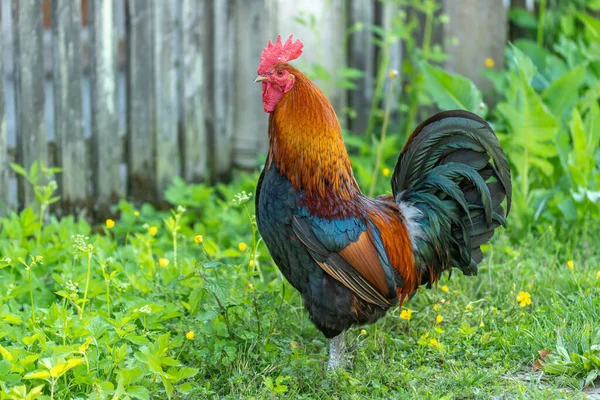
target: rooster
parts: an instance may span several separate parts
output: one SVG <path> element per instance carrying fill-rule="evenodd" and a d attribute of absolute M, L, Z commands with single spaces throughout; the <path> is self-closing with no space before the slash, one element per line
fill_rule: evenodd
<path fill-rule="evenodd" d="M 344 332 L 352 326 L 373 323 L 385 315 L 386 311 L 413 295 L 420 285 L 432 286 L 443 273 L 457 267 L 466 275 L 474 275 L 483 256 L 480 246 L 490 240 L 498 226 L 503 226 L 511 205 L 512 188 L 508 161 L 492 129 L 483 119 L 467 111 L 446 111 L 435 115 L 418 126 L 400 154 L 391 180 L 392 194 L 369 198 L 362 193 L 354 177 L 337 116 L 330 102 L 313 82 L 289 63 L 301 55 L 303 43 L 290 36 L 284 43 L 278 38 L 263 50 L 255 81 L 262 84 L 263 109 L 269 114 L 269 152 L 257 185 L 256 210 L 258 228 L 274 261 L 290 284 L 300 292 L 311 320 L 330 342 L 329 369 L 339 368 L 344 362 Z M 506 198 L 506 213 L 501 205 Z"/>

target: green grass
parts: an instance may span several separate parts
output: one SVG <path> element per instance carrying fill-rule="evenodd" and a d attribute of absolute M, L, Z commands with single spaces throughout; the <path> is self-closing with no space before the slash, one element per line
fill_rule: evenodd
<path fill-rule="evenodd" d="M 115 210 L 115 227 L 100 226 L 95 233 L 85 221 L 52 218 L 40 227 L 39 211 L 29 210 L 0 219 L 0 398 L 110 399 L 121 398 L 321 398 L 583 398 L 594 382 L 593 374 L 600 372 L 600 250 L 597 244 L 600 231 L 591 221 L 571 231 L 539 226 L 526 233 L 500 231 L 488 249 L 478 277 L 464 277 L 458 272 L 431 290 L 423 288 L 403 308 L 413 310 L 410 321 L 403 320 L 397 307 L 375 325 L 350 330 L 347 335 L 351 363 L 342 372 L 326 373 L 327 345 L 325 338 L 310 324 L 299 296 L 282 278 L 255 232 L 252 200 L 235 193 L 252 191 L 256 176 L 245 176 L 231 186 L 188 186 L 179 181 L 166 193 L 168 201 L 188 207 L 170 212 L 158 211 L 147 205 L 137 209 L 125 201 Z M 542 349 L 551 350 L 542 371 L 531 369 Z M 522 308 L 516 299 L 520 291 L 528 292 L 533 303 Z"/>

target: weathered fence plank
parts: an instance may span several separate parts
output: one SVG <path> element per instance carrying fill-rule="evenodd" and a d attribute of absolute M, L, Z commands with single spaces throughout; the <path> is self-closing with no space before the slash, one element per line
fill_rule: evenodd
<path fill-rule="evenodd" d="M 8 207 L 9 192 L 8 181 L 8 175 L 9 169 L 6 124 L 4 101 L 4 58 L 2 53 L 0 51 L 0 215 L 3 215 L 5 208 Z M 4 40 L 4 36 L 2 30 L 2 26 L 0 23 L 0 49 L 3 49 L 5 45 Z"/>
<path fill-rule="evenodd" d="M 129 0 L 128 5 L 129 28 L 128 35 L 128 129 L 129 136 L 128 147 L 128 162 L 129 194 L 134 198 L 140 201 L 152 201 L 156 199 L 156 175 L 155 152 L 154 117 L 155 113 L 154 107 L 153 38 L 152 32 L 153 24 L 152 2 L 144 0 Z"/>
<path fill-rule="evenodd" d="M 156 175 L 158 196 L 162 197 L 178 170 L 178 143 L 176 97 L 176 79 L 174 65 L 175 16 L 175 6 L 174 1 L 162 1 L 152 1 L 154 18 L 153 40 L 154 52 L 154 91 L 155 109 Z"/>
<path fill-rule="evenodd" d="M 62 168 L 62 172 L 59 176 L 59 188 L 63 211 L 77 213 L 85 206 L 87 198 L 88 176 L 88 165 L 83 126 L 82 89 L 82 57 L 80 36 L 81 32 L 81 14 L 79 1 L 63 0 L 53 0 L 52 5 L 53 59 L 54 115 L 55 130 L 58 158 L 58 166 Z"/>
<path fill-rule="evenodd" d="M 120 176 L 120 166 L 122 159 L 122 144 L 118 128 L 117 77 L 117 42 L 115 5 L 114 0 L 90 0 L 88 6 L 89 16 L 90 48 L 91 114 L 92 172 L 94 188 L 95 206 L 97 213 L 101 216 L 107 216 L 110 206 L 123 197 L 124 191 Z"/>
<path fill-rule="evenodd" d="M 480 73 L 485 67 L 485 58 L 491 58 L 498 67 L 502 67 L 504 59 L 504 48 L 507 36 L 507 13 L 502 1 L 494 0 L 467 0 L 460 2 L 449 0 L 444 0 L 444 11 L 450 17 L 450 22 L 444 25 L 444 40 L 445 50 L 450 56 L 446 63 L 446 67 L 449 71 L 458 72 L 473 80 L 484 93 L 492 88 L 492 83 Z M 459 39 L 453 42 L 453 38 Z"/>
<path fill-rule="evenodd" d="M 268 40 L 267 23 L 268 11 L 264 0 L 258 0 L 251 2 L 243 0 L 237 0 L 235 11 L 235 25 L 236 29 L 234 63 L 235 67 L 234 129 L 233 154 L 235 166 L 247 169 L 255 168 L 260 150 L 264 148 L 263 143 L 267 144 L 267 117 L 264 113 L 260 99 L 261 93 L 261 86 L 253 82 L 258 64 L 258 58 Z"/>
<path fill-rule="evenodd" d="M 205 179 L 207 174 L 209 147 L 206 129 L 205 112 L 205 104 L 209 94 L 205 89 L 205 77 L 204 60 L 206 56 L 206 14 L 205 1 L 191 0 L 182 0 L 181 11 L 182 39 L 182 97 L 182 119 L 183 131 L 181 145 L 181 153 L 183 157 L 182 168 L 182 174 L 186 180 L 197 182 Z"/>
<path fill-rule="evenodd" d="M 23 2 L 13 2 L 13 51 L 16 107 L 17 133 L 17 162 L 27 169 L 37 160 L 47 164 L 48 152 L 46 134 L 44 81 L 43 50 L 43 40 L 42 11 L 39 3 L 35 1 L 25 1 Z M 36 200 L 30 184 L 23 179 L 19 177 L 19 196 L 21 205 L 26 206 L 31 204 Z"/>
<path fill-rule="evenodd" d="M 207 84 L 207 91 L 211 97 L 208 116 L 211 139 L 211 172 L 214 180 L 227 179 L 231 172 L 232 156 L 234 76 L 235 65 L 232 61 L 234 57 L 234 0 L 208 1 L 208 5 L 210 24 L 209 32 L 211 52 L 209 59 L 209 78 Z"/>
<path fill-rule="evenodd" d="M 354 30 L 349 37 L 348 48 L 348 63 L 349 67 L 356 68 L 362 71 L 364 75 L 356 81 L 356 88 L 348 93 L 348 106 L 353 109 L 354 113 L 349 119 L 349 127 L 355 133 L 364 133 L 367 129 L 373 98 L 375 86 L 376 67 L 375 58 L 375 46 L 372 39 L 372 35 L 370 27 L 375 24 L 375 2 L 360 0 L 351 0 L 348 5 L 348 26 Z"/>

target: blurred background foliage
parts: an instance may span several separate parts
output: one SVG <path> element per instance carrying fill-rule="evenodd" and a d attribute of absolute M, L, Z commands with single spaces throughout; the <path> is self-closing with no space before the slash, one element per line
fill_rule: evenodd
<path fill-rule="evenodd" d="M 398 123 L 390 125 L 383 146 L 383 158 L 379 171 L 386 177 L 393 168 L 398 152 L 416 125 L 437 109 L 465 109 L 485 117 L 495 130 L 510 161 L 514 184 L 514 206 L 509 223 L 509 230 L 518 233 L 538 223 L 569 226 L 581 220 L 600 217 L 600 21 L 597 17 L 600 10 L 600 1 L 581 1 L 564 2 L 542 1 L 538 5 L 539 14 L 520 8 L 513 8 L 509 15 L 511 23 L 522 29 L 521 38 L 507 44 L 505 50 L 506 65 L 501 69 L 492 69 L 495 60 L 488 58 L 482 72 L 493 84 L 491 93 L 482 93 L 472 81 L 465 77 L 447 72 L 438 65 L 447 58 L 440 46 L 432 45 L 429 31 L 437 24 L 444 23 L 446 16 L 440 13 L 434 1 L 402 1 L 418 13 L 400 12 L 389 37 L 378 27 L 373 28 L 377 45 L 383 48 L 380 54 L 385 62 L 386 47 L 398 40 L 403 41 L 406 55 L 398 78 L 390 78 L 387 68 L 379 67 L 377 82 L 399 78 L 398 89 L 392 94 L 400 103 Z M 357 177 L 365 189 L 377 178 L 377 192 L 389 190 L 386 179 L 378 179 L 373 169 L 385 112 L 380 107 L 385 96 L 383 85 L 378 86 L 366 136 L 346 135 L 346 143 L 354 154 L 353 161 Z M 426 29 L 421 43 L 416 41 L 415 30 Z M 420 24 L 421 14 L 425 16 L 425 28 Z"/>

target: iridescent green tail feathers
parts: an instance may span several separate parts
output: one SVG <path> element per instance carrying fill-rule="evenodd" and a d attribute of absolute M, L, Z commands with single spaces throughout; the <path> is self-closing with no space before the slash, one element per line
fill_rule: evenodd
<path fill-rule="evenodd" d="M 421 269 L 423 283 L 430 284 L 438 280 L 442 272 L 456 266 L 467 275 L 477 274 L 477 265 L 483 258 L 480 246 L 490 240 L 498 226 L 503 225 L 511 207 L 512 187 L 508 161 L 493 130 L 484 120 L 469 112 L 456 110 L 443 112 L 431 117 L 416 128 L 400 155 L 392 179 L 392 192 L 407 220 L 407 214 L 412 214 L 409 228 L 416 267 Z M 501 204 L 506 200 L 506 212 Z"/>

